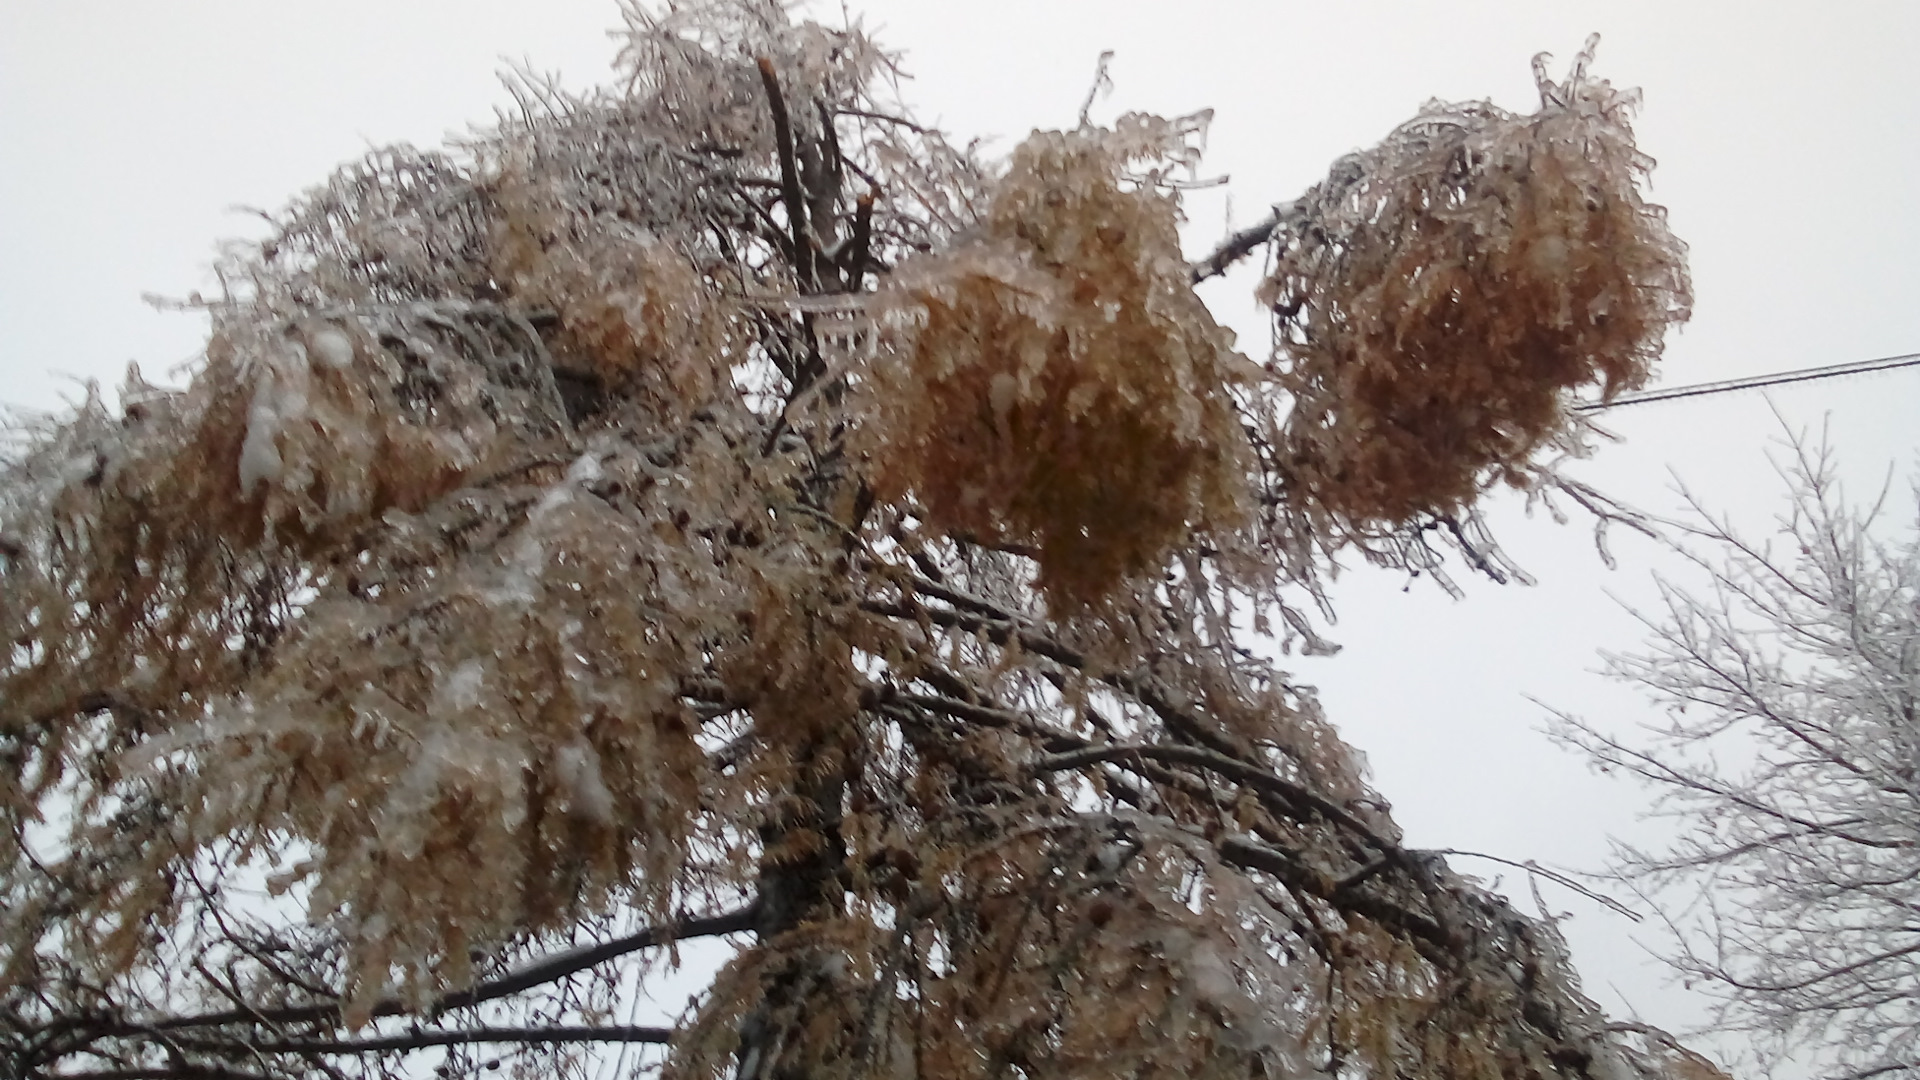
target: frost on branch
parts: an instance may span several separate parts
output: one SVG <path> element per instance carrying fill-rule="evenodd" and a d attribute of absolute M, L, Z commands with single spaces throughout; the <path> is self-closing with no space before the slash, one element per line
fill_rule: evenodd
<path fill-rule="evenodd" d="M 1913 985 L 1920 946 L 1912 884 L 1920 874 L 1920 802 L 1920 510 L 1920 490 L 1878 492 L 1866 503 L 1851 502 L 1830 446 L 1791 432 L 1775 465 L 1786 495 L 1766 535 L 1747 532 L 1691 494 L 1676 549 L 1691 565 L 1690 576 L 1661 581 L 1658 606 L 1638 614 L 1650 633 L 1642 650 L 1606 657 L 1608 674 L 1635 684 L 1665 715 L 1625 731 L 1561 713 L 1554 732 L 1603 770 L 1633 777 L 1653 788 L 1655 812 L 1671 824 L 1658 847 L 1618 848 L 1614 869 L 1660 900 L 1669 916 L 1659 948 L 1676 972 L 1715 999 L 1714 1024 L 1750 1051 L 1757 1067 L 1791 1066 L 1811 1076 L 1897 1075 L 1920 1053 L 1920 1002 L 1899 988 Z"/>
<path fill-rule="evenodd" d="M 178 390 L 130 379 L 117 412 L 100 399 L 18 434 L 0 484 L 0 1073 L 357 1078 L 480 1068 L 482 1044 L 530 1075 L 585 1067 L 582 1045 L 668 1040 L 643 1067 L 684 1078 L 1198 1076 L 1622 1077 L 1675 1075 L 1586 1001 L 1555 935 L 1403 841 L 1356 753 L 1246 628 L 1314 631 L 1287 603 L 1388 512 L 1336 496 L 1329 448 L 1376 465 L 1399 454 L 1404 409 L 1348 375 L 1396 349 L 1427 359 L 1459 312 L 1388 289 L 1380 265 L 1443 278 L 1537 336 L 1482 352 L 1507 368 L 1409 366 L 1437 395 L 1471 375 L 1530 402 L 1522 345 L 1569 341 L 1596 377 L 1628 385 L 1652 340 L 1659 298 L 1615 296 L 1608 317 L 1637 318 L 1625 360 L 1599 349 L 1602 249 L 1646 286 L 1678 247 L 1649 254 L 1632 194 L 1576 177 L 1562 146 L 1576 131 L 1633 168 L 1611 99 L 1579 78 L 1535 121 L 1471 110 L 1404 131 L 1347 203 L 1326 187 L 1283 232 L 1282 281 L 1306 290 L 1274 374 L 1243 360 L 1193 292 L 1172 172 L 1194 166 L 1197 121 L 1140 117 L 1030 137 L 997 172 L 912 118 L 888 91 L 895 63 L 856 27 L 828 29 L 758 0 L 708 0 L 629 14 L 620 89 L 576 96 L 522 80 L 512 116 L 445 153 L 387 148 L 341 169 L 277 217 L 273 236 L 223 259 L 207 352 Z M 1494 187 L 1540 221 L 1575 192 L 1611 209 L 1561 225 L 1567 316 L 1499 243 L 1463 246 L 1459 231 L 1493 213 Z M 683 936 L 732 935 L 733 956 L 670 1034 L 616 1023 Z M 1490 465 L 1481 446 L 1460 488 L 1419 505 L 1463 507 Z M 1340 346 L 1363 310 L 1404 327 Z M 1488 179 L 1532 155 L 1548 182 Z M 1514 437 L 1501 467 L 1522 470 L 1541 437 Z"/>
<path fill-rule="evenodd" d="M 1603 398 L 1645 383 L 1667 330 L 1688 318 L 1691 297 L 1682 244 L 1667 230 L 1663 208 L 1646 203 L 1638 189 L 1653 162 L 1636 148 L 1628 119 L 1639 97 L 1586 74 L 1595 40 L 1591 38 L 1564 83 L 1551 82 L 1536 59 L 1541 108 L 1527 117 L 1484 104 L 1431 104 L 1377 147 L 1339 161 L 1330 176 L 1296 204 L 1287 242 L 1261 292 L 1279 314 L 1283 385 L 1293 398 L 1279 461 L 1295 501 L 1363 528 L 1370 522 L 1398 523 L 1466 507 L 1490 479 L 1526 487 L 1535 473 L 1532 458 L 1545 446 L 1575 449 L 1576 421 L 1566 411 L 1570 391 L 1597 385 Z"/>

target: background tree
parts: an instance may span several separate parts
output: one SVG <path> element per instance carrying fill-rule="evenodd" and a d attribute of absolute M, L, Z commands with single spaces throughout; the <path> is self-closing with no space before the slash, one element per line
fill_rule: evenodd
<path fill-rule="evenodd" d="M 280 216 L 269 239 L 226 260 L 206 356 L 181 391 L 129 379 L 117 412 L 99 399 L 23 432 L 0 484 L 0 752 L 4 752 L 0 1050 L 12 1075 L 112 1078 L 399 1075 L 428 1053 L 441 1071 L 569 1068 L 599 1043 L 665 1047 L 637 1060 L 668 1075 L 1163 1075 L 1654 1076 L 1703 1067 L 1658 1033 L 1608 1023 L 1580 993 L 1556 935 L 1399 840 L 1396 828 L 1310 697 L 1248 649 L 1249 632 L 1319 648 L 1308 614 L 1336 554 L 1435 571 L 1447 546 L 1492 575 L 1503 565 L 1472 509 L 1495 482 L 1612 510 L 1541 462 L 1584 447 L 1569 395 L 1637 386 L 1689 300 L 1681 247 L 1641 195 L 1626 94 L 1588 76 L 1586 51 L 1529 116 L 1438 102 L 1254 229 L 1190 264 L 1175 229 L 1206 117 L 1131 117 L 1033 136 L 993 166 L 913 120 L 889 94 L 895 63 L 856 28 L 793 21 L 775 4 L 715 1 L 629 14 L 620 89 L 578 97 L 523 82 L 517 116 L 443 154 L 393 147 L 343 169 Z M 1236 353 L 1191 286 L 1262 250 L 1276 346 L 1262 364 Z M 672 1028 L 619 1023 L 619 1011 L 672 964 L 674 942 L 726 935 L 735 953 Z"/>
<path fill-rule="evenodd" d="M 1662 612 L 1645 618 L 1654 635 L 1647 653 L 1608 657 L 1609 673 L 1644 687 L 1666 710 L 1666 721 L 1629 739 L 1563 715 L 1559 732 L 1605 768 L 1619 768 L 1653 785 L 1658 815 L 1679 825 L 1674 841 L 1662 850 L 1621 849 L 1618 868 L 1670 911 L 1671 961 L 1682 975 L 1722 999 L 1717 1020 L 1729 1030 L 1750 1034 L 1767 1060 L 1793 1055 L 1824 1075 L 1862 1077 L 1920 1069 L 1920 923 L 1916 923 L 1920 787 L 1920 537 L 1909 531 L 1889 537 L 1877 526 L 1890 513 L 1904 526 L 1911 508 L 1886 494 L 1869 507 L 1848 504 L 1826 447 L 1795 438 L 1781 473 L 1790 489 L 1775 535 L 1755 542 L 1689 496 L 1695 514 L 1677 546 L 1705 574 L 1705 589 L 1661 582 Z"/>

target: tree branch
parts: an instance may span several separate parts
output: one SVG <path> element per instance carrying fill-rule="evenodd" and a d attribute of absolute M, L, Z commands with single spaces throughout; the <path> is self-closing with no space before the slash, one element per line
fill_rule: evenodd
<path fill-rule="evenodd" d="M 532 1028 L 482 1028 L 445 1031 L 417 1031 L 404 1034 L 345 1040 L 284 1040 L 267 1042 L 243 1041 L 237 1045 L 261 1053 L 305 1053 L 333 1055 L 415 1051 L 434 1047 L 491 1043 L 559 1044 L 564 1043 L 670 1043 L 674 1030 L 660 1027 L 637 1026 L 559 1027 Z M 230 1049 L 237 1044 L 205 1040 L 181 1040 L 177 1045 L 191 1050 Z"/>
<path fill-rule="evenodd" d="M 427 1012 L 438 1013 L 495 1000 L 562 979 L 630 953 L 680 940 L 752 931 L 758 903 L 719 915 L 692 919 L 664 928 L 650 928 L 606 942 L 550 955 L 499 978 L 438 998 Z M 338 1023 L 341 1005 L 331 1002 L 260 1010 L 235 1010 L 164 1019 L 149 1024 L 109 1023 L 96 1028 L 96 1037 L 123 1036 L 245 1024 Z M 397 997 L 378 1001 L 369 1012 L 372 1017 L 399 1015 L 415 1011 Z"/>
<path fill-rule="evenodd" d="M 1416 944 L 1423 944 L 1435 950 L 1425 954 L 1442 967 L 1449 967 L 1463 959 L 1457 944 L 1437 921 L 1393 903 L 1370 896 L 1356 889 L 1344 888 L 1291 853 L 1256 843 L 1246 838 L 1229 836 L 1220 840 L 1218 846 L 1221 857 L 1233 865 L 1268 873 L 1290 888 L 1315 897 L 1342 911 L 1365 918 L 1395 931 Z"/>
<path fill-rule="evenodd" d="M 1043 726 L 1016 712 L 965 701 L 943 695 L 902 693 L 896 697 L 899 701 L 967 722 L 993 728 L 1015 730 L 1038 739 L 1051 753 L 1072 752 L 1088 745 L 1086 740 Z"/>
<path fill-rule="evenodd" d="M 1115 744 L 1092 747 L 1039 759 L 1029 767 L 1035 772 L 1056 772 L 1102 762 L 1132 759 L 1151 759 L 1204 768 L 1236 782 L 1271 794 L 1321 816 L 1363 839 L 1383 855 L 1396 856 L 1404 850 L 1384 838 L 1343 808 L 1305 787 L 1288 781 L 1260 768 L 1201 748 L 1172 745 L 1134 744 Z"/>
<path fill-rule="evenodd" d="M 1196 285 L 1213 277 L 1223 275 L 1228 268 L 1274 237 L 1282 221 L 1282 212 L 1292 208 L 1290 204 L 1275 208 L 1270 215 L 1259 223 L 1235 233 L 1203 259 L 1190 266 L 1190 283 Z"/>
<path fill-rule="evenodd" d="M 51 1072 L 36 1075 L 51 1080 L 274 1080 L 262 1072 L 249 1072 L 243 1068 L 229 1068 L 218 1065 L 181 1065 L 171 1068 L 89 1068 L 80 1072 Z"/>
<path fill-rule="evenodd" d="M 983 634 L 996 645 L 1017 641 L 1022 649 L 1087 674 L 1087 662 L 1081 654 L 1045 636 L 1022 627 L 1013 617 L 990 603 L 920 579 L 911 580 L 913 590 L 987 614 L 881 601 L 865 601 L 860 605 L 863 611 L 914 622 L 922 618 L 937 624 Z M 1177 735 L 1232 759 L 1242 749 L 1199 718 L 1177 708 L 1145 679 L 1122 671 L 1092 676 L 1107 685 L 1130 695 L 1152 711 Z"/>
<path fill-rule="evenodd" d="M 865 192 L 857 198 L 853 233 L 843 256 L 842 265 L 846 280 L 846 290 L 850 293 L 858 293 L 862 287 L 871 251 L 872 227 L 872 216 L 875 200 L 874 192 Z"/>
<path fill-rule="evenodd" d="M 758 67 L 767 95 L 776 137 L 784 202 L 788 213 L 793 263 L 803 291 L 811 291 L 816 283 L 813 271 L 812 247 L 807 236 L 807 211 L 799 177 L 794 137 L 788 112 L 773 62 L 768 56 L 757 58 Z"/>

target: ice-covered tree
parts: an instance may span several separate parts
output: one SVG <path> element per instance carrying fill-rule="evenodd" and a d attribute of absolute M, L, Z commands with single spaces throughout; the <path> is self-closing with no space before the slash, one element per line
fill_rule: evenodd
<path fill-rule="evenodd" d="M 1610 1024 L 1580 992 L 1556 934 L 1402 841 L 1358 763 L 1305 692 L 1260 657 L 1271 638 L 1312 648 L 1321 577 L 1342 554 L 1432 571 L 1448 548 L 1499 574 L 1473 505 L 1494 484 L 1608 508 L 1549 464 L 1584 445 L 1570 396 L 1637 386 L 1689 300 L 1682 248 L 1642 196 L 1627 94 L 1589 76 L 1585 51 L 1530 115 L 1439 102 L 1216 251 L 1190 260 L 1175 228 L 1206 118 L 1137 116 L 1034 135 L 992 163 L 914 120 L 892 94 L 896 63 L 855 26 L 823 27 L 761 0 L 711 0 L 629 12 L 617 87 L 579 97 L 524 83 L 516 116 L 442 153 L 387 148 L 341 170 L 277 217 L 271 236 L 223 262 L 208 347 L 183 390 L 143 383 L 19 431 L 0 479 L 0 896 L 0 1058 L 10 1076 L 115 1078 L 341 1077 L 626 1061 L 672 1077 L 1681 1076 L 1701 1065 L 1655 1032 Z M 1276 334 L 1256 361 L 1236 351 L 1193 285 L 1258 252 Z M 674 964 L 674 942 L 724 936 L 733 954 L 670 1029 L 620 1022 Z"/>
<path fill-rule="evenodd" d="M 1791 494 L 1772 534 L 1756 540 L 1695 500 L 1677 544 L 1700 572 L 1699 582 L 1663 581 L 1661 610 L 1644 616 L 1654 635 L 1646 652 L 1608 657 L 1610 673 L 1644 688 L 1664 708 L 1664 720 L 1631 735 L 1564 716 L 1558 731 L 1601 765 L 1646 780 L 1658 797 L 1656 813 L 1676 826 L 1670 845 L 1621 849 L 1617 868 L 1668 911 L 1668 959 L 1689 982 L 1720 999 L 1719 1025 L 1745 1036 L 1766 1061 L 1790 1056 L 1827 1077 L 1907 1076 L 1920 1067 L 1920 770 L 1920 540 L 1910 529 L 1914 503 L 1887 491 L 1873 506 L 1848 504 L 1826 445 L 1794 439 L 1780 470 Z"/>

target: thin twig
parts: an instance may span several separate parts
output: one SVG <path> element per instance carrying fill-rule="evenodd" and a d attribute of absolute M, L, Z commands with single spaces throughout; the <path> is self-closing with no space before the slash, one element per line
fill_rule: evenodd
<path fill-rule="evenodd" d="M 1518 861 L 1478 852 L 1453 849 L 1436 849 L 1429 853 L 1437 855 L 1477 858 L 1524 870 L 1531 874 L 1537 875 L 1578 893 L 1637 923 L 1643 919 L 1641 914 L 1621 902 L 1587 887 L 1566 875 L 1542 866 L 1532 860 Z"/>

